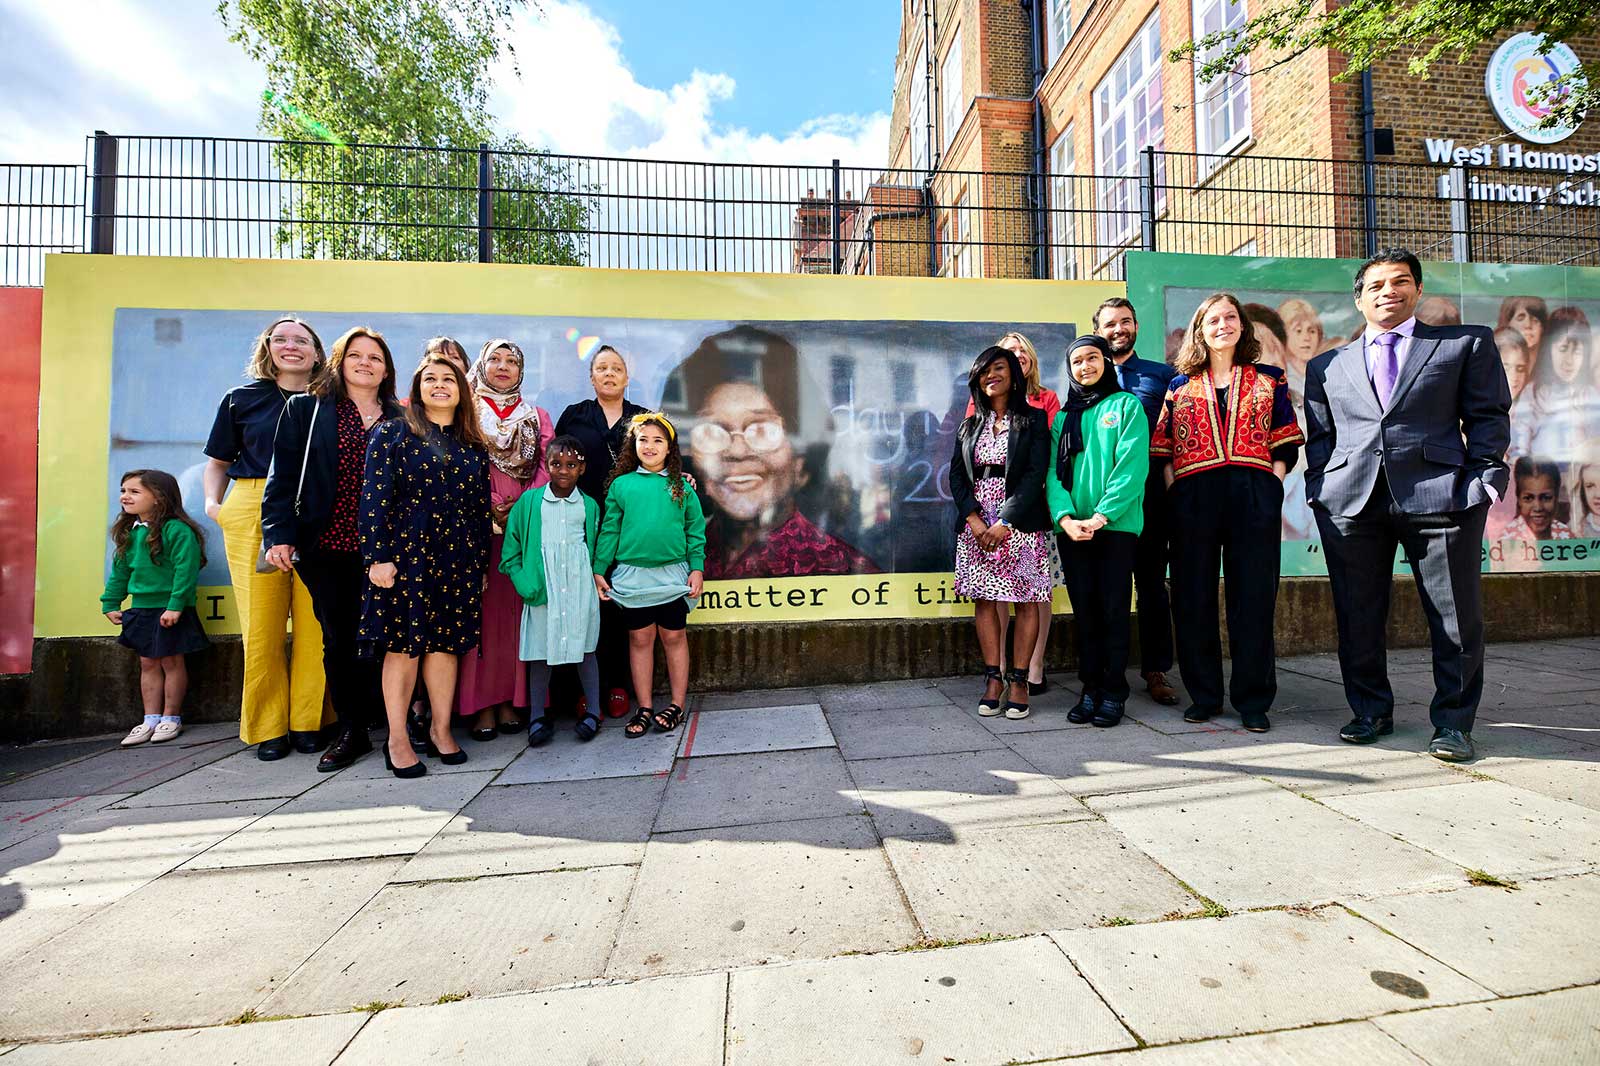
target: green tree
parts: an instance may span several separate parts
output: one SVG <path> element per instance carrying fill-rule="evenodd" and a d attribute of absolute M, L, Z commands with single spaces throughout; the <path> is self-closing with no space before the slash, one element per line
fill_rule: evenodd
<path fill-rule="evenodd" d="M 235 40 L 267 73 L 259 127 L 280 142 L 272 148 L 274 165 L 292 192 L 282 201 L 277 239 L 308 257 L 456 261 L 478 258 L 479 144 L 494 144 L 491 189 L 495 261 L 579 265 L 584 261 L 582 237 L 594 207 L 591 190 L 565 181 L 567 169 L 557 157 L 533 150 L 516 138 L 498 135 L 488 107 L 489 70 L 502 55 L 515 61 L 505 27 L 527 0 L 219 0 L 217 14 Z"/>
<path fill-rule="evenodd" d="M 1359 74 L 1379 60 L 1404 56 L 1410 75 L 1425 79 L 1435 61 L 1465 62 L 1477 49 L 1507 30 L 1526 30 L 1544 35 L 1547 45 L 1595 34 L 1600 28 L 1600 5 L 1594 0 L 1351 0 L 1331 6 L 1324 0 L 1292 0 L 1266 8 L 1237 28 L 1212 33 L 1169 52 L 1170 60 L 1197 62 L 1197 76 L 1206 83 L 1231 72 L 1254 51 L 1261 48 L 1270 60 L 1248 71 L 1258 75 L 1314 49 L 1331 48 L 1346 55 L 1350 64 L 1340 80 Z M 1545 86 L 1538 95 L 1554 106 L 1543 126 L 1575 125 L 1588 109 L 1600 104 L 1600 61 L 1589 61 L 1571 75 Z"/>

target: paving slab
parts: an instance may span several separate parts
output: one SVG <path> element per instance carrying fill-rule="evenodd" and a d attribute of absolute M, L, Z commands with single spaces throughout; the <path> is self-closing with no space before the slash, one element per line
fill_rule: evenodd
<path fill-rule="evenodd" d="M 666 778 L 650 776 L 487 788 L 396 873 L 399 880 L 412 881 L 571 869 L 640 862 L 666 785 Z"/>
<path fill-rule="evenodd" d="M 22 841 L 44 833 L 53 833 L 82 817 L 127 798 L 125 794 L 106 794 L 108 795 L 77 796 L 11 801 L 0 801 L 0 851 Z M 5 868 L 6 862 L 0 858 L 0 870 Z"/>
<path fill-rule="evenodd" d="M 938 702 L 932 682 L 919 680 L 824 686 L 815 689 L 819 702 L 827 711 L 922 706 Z"/>
<path fill-rule="evenodd" d="M 1393 750 L 1372 745 L 1353 745 L 1336 740 L 1332 729 L 1295 722 L 1291 728 L 1275 727 L 1271 734 L 1257 735 L 1242 731 L 1222 731 L 1187 734 L 1186 740 L 1209 761 L 1226 763 L 1295 791 L 1319 797 L 1440 785 L 1469 783 L 1474 778 L 1421 752 Z"/>
<path fill-rule="evenodd" d="M 1600 981 L 1600 938 L 1593 929 L 1594 914 L 1600 913 L 1600 874 L 1577 877 L 1523 882 L 1517 890 L 1486 886 L 1470 887 L 1448 892 L 1387 897 L 1347 904 L 1351 909 L 1500 995 L 1515 995 Z"/>
<path fill-rule="evenodd" d="M 962 831 L 955 842 L 888 839 L 884 846 L 912 910 L 928 936 L 937 939 L 965 939 L 989 934 L 1010 935 L 1098 925 L 1110 919 L 1150 920 L 1172 912 L 1196 911 L 1202 905 L 1172 877 L 1110 827 L 1096 820 L 1070 823 Z"/>
<path fill-rule="evenodd" d="M 1010 825 L 1071 821 L 1093 817 L 1083 805 L 1014 752 L 1002 749 L 989 751 L 868 760 L 848 764 L 879 832 L 886 838 L 954 840 L 962 831 Z"/>
<path fill-rule="evenodd" d="M 826 957 L 846 951 L 880 951 L 916 942 L 919 934 L 900 897 L 872 827 L 864 817 L 833 818 L 657 835 L 649 844 L 608 971 L 609 976 L 645 976 L 792 959 Z"/>
<path fill-rule="evenodd" d="M 23 909 L 0 916 L 0 972 L 7 971 L 13 961 L 82 921 L 103 907 L 108 903 L 68 906 L 28 907 L 25 903 Z M 0 900 L 6 899 L 6 890 L 0 888 Z"/>
<path fill-rule="evenodd" d="M 1518 708 L 1512 707 L 1496 708 L 1491 715 L 1480 715 L 1475 726 L 1474 739 L 1492 745 L 1491 739 L 1503 729 L 1534 730 L 1547 733 L 1575 743 L 1600 747 L 1600 707 L 1592 702 L 1560 703 L 1547 706 Z"/>
<path fill-rule="evenodd" d="M 655 829 L 660 832 L 815 818 L 861 813 L 862 806 L 844 762 L 836 749 L 810 749 L 797 751 L 719 756 L 689 759 L 669 781 Z"/>
<path fill-rule="evenodd" d="M 1287 1066 L 1428 1066 L 1370 1022 L 1351 1022 L 1306 1029 L 1156 1047 L 1134 1052 L 1117 1052 L 1080 1059 L 1072 1066 Z"/>
<path fill-rule="evenodd" d="M 773 1063 L 805 1063 L 809 1066 L 858 1066 L 862 1063 L 986 1063 L 1019 1062 L 1134 1046 L 1133 1038 L 1049 939 L 1034 937 L 1010 942 L 840 959 L 734 972 L 729 991 L 728 1066 L 766 1066 Z"/>
<path fill-rule="evenodd" d="M 393 1066 L 397 1063 L 503 1066 L 507 1064 L 593 1064 L 599 1066 L 666 1064 L 673 1066 L 723 1066 L 723 1032 L 727 976 L 722 973 L 475 999 L 435 1006 L 387 1010 L 375 1016 L 339 1059 L 339 1066 Z"/>
<path fill-rule="evenodd" d="M 385 859 L 255 869 L 170 873 L 82 922 L 12 963 L 0 992 L 0 1039 L 32 1039 L 156 1027 L 217 1025 L 259 1005 L 295 967 L 322 944 L 386 882 L 396 864 Z M 159 985 L 159 994 L 139 994 L 150 980 Z"/>
<path fill-rule="evenodd" d="M 828 719 L 843 757 L 851 760 L 996 749 L 1005 746 L 992 732 L 973 720 L 973 716 L 947 702 L 929 706 L 829 712 Z"/>
<path fill-rule="evenodd" d="M 1329 798 L 1325 802 L 1337 811 L 1461 865 L 1510 879 L 1586 871 L 1600 863 L 1600 812 L 1495 781 L 1476 781 L 1471 784 Z"/>
<path fill-rule="evenodd" d="M 692 697 L 692 709 L 710 712 L 733 709 L 745 709 L 774 706 L 788 706 L 820 703 L 820 698 L 815 688 L 796 688 L 768 689 L 750 691 L 709 693 Z"/>
<path fill-rule="evenodd" d="M 836 743 L 819 703 L 727 710 L 701 716 L 697 711 L 691 716 L 692 738 L 686 734 L 683 751 L 686 758 L 815 748 L 834 747 Z"/>
<path fill-rule="evenodd" d="M 1504 1063 L 1519 1066 L 1568 1066 L 1600 1060 L 1600 990 L 1592 986 L 1536 996 L 1380 1018 L 1373 1023 L 1433 1066 L 1481 1066 L 1486 1063 Z"/>
<path fill-rule="evenodd" d="M 19 908 L 98 906 L 112 903 L 243 829 L 278 806 L 281 800 L 256 800 L 243 802 L 134 810 L 106 810 L 80 817 L 56 832 L 37 836 L 0 852 L 0 913 Z"/>
<path fill-rule="evenodd" d="M 1089 805 L 1135 845 L 1200 893 L 1232 908 L 1320 904 L 1353 896 L 1441 887 L 1460 883 L 1464 875 L 1457 865 L 1353 821 L 1319 804 L 1261 781 L 1241 781 L 1090 798 Z"/>
<path fill-rule="evenodd" d="M 207 869 L 416 854 L 493 778 L 490 772 L 439 774 L 430 773 L 421 779 L 334 780 L 282 805 L 273 812 L 188 863 L 189 869 Z"/>
<path fill-rule="evenodd" d="M 10 801 L 105 794 L 123 795 L 150 788 L 239 751 L 243 745 L 238 741 L 235 729 L 231 734 L 204 739 L 185 734 L 176 740 L 159 745 L 148 744 L 126 749 L 115 747 L 108 751 L 24 778 L 0 788 L 0 800 Z"/>
<path fill-rule="evenodd" d="M 0 787 L 32 774 L 104 752 L 119 746 L 120 736 L 109 735 L 73 740 L 60 740 L 42 741 L 29 744 L 0 744 Z"/>
<path fill-rule="evenodd" d="M 493 741 L 483 742 L 473 741 L 462 732 L 457 735 L 457 742 L 468 755 L 468 762 L 449 766 L 433 758 L 424 757 L 429 774 L 474 773 L 503 770 L 527 750 L 526 734 L 498 735 Z M 375 750 L 341 773 L 339 777 L 369 779 L 394 779 L 384 761 L 380 738 L 375 738 Z M 563 718 L 558 725 L 558 731 L 570 737 L 570 722 Z"/>
<path fill-rule="evenodd" d="M 1489 992 L 1440 963 L 1337 907 L 1312 911 L 1267 911 L 1229 917 L 1051 934 L 1123 1022 L 1148 1043 L 1166 1043 L 1357 1019 L 1392 1012 L 1490 997 Z"/>
<path fill-rule="evenodd" d="M 1474 771 L 1502 782 L 1600 811 L 1600 747 L 1569 739 L 1564 735 L 1528 730 L 1517 730 L 1514 745 L 1501 743 L 1499 729 L 1488 733 L 1496 742 L 1471 766 Z M 1483 723 L 1475 732 L 1475 738 L 1483 736 L 1486 731 Z"/>
<path fill-rule="evenodd" d="M 301 756 L 269 762 L 260 761 L 253 748 L 241 751 L 148 789 L 117 804 L 123 807 L 154 807 L 275 798 L 293 798 L 316 786 L 332 780 L 338 775 L 317 773 L 317 758 Z"/>
<path fill-rule="evenodd" d="M 559 730 L 550 742 L 538 748 L 526 748 L 496 779 L 497 784 L 506 785 L 638 776 L 659 773 L 664 775 L 672 768 L 685 731 L 682 727 L 668 734 L 653 732 L 638 738 L 627 738 L 620 726 L 622 721 L 608 721 L 607 726 L 590 742 L 580 742 L 567 730 Z"/>
<path fill-rule="evenodd" d="M 338 1011 L 373 1002 L 427 1005 L 446 995 L 481 995 L 559 985 L 598 977 L 603 970 L 636 873 L 631 867 L 609 867 L 583 871 L 517 875 L 458 882 L 392 885 L 384 889 L 310 957 L 260 1008 L 267 1015 Z"/>
<path fill-rule="evenodd" d="M 178 1061 L 210 1066 L 253 1066 L 269 1062 L 276 1066 L 329 1066 L 367 1020 L 366 1014 L 345 1014 L 264 1022 L 241 1025 L 164 1031 L 78 1041 L 30 1045 L 18 1049 L 7 1059 L 7 1066 L 138 1066 L 167 1066 Z"/>
<path fill-rule="evenodd" d="M 1057 781 L 1070 794 L 1082 796 L 1158 789 L 1245 776 L 1238 767 L 1208 758 L 1181 737 L 1165 735 L 1127 721 L 1112 730 L 1091 728 L 1007 737 L 1007 744 L 1033 767 Z"/>

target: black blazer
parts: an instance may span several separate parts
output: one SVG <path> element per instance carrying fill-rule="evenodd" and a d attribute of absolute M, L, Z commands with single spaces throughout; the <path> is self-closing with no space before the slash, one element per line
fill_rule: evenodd
<path fill-rule="evenodd" d="M 263 496 L 261 517 L 264 548 L 286 543 L 302 549 L 314 543 L 328 525 L 334 508 L 338 461 L 337 401 L 331 398 L 320 400 L 305 393 L 289 399 L 274 440 L 272 461 Z M 402 416 L 404 410 L 393 400 L 386 405 L 381 420 Z M 294 506 L 303 460 L 305 464 L 304 483 L 298 515 Z M 309 456 L 307 450 L 308 434 L 310 438 Z"/>
<path fill-rule="evenodd" d="M 1009 423 L 1006 471 L 1006 497 L 999 516 L 1016 531 L 1028 533 L 1049 531 L 1052 527 L 1043 488 L 1050 457 L 1050 430 L 1044 411 L 1027 404 L 1022 411 L 1012 412 Z M 955 448 L 951 458 L 949 482 L 956 509 L 957 535 L 970 514 L 981 511 L 974 493 L 975 468 L 974 449 L 985 421 L 981 414 L 964 420 L 958 429 Z"/>

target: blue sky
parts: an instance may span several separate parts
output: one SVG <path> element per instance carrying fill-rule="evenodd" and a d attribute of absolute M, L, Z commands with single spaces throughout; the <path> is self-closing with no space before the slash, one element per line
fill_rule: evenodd
<path fill-rule="evenodd" d="M 504 67 L 495 70 L 492 104 L 505 129 L 560 152 L 755 162 L 882 165 L 887 152 L 887 118 L 900 6 L 892 0 L 818 0 L 809 4 L 757 4 L 718 0 L 676 5 L 655 0 L 542 0 L 511 27 L 521 76 Z M 261 75 L 220 29 L 213 0 L 0 0 L 0 40 L 6 41 L 8 62 L 0 68 L 0 161 L 81 162 L 84 135 L 99 127 L 115 132 L 234 136 L 253 136 Z"/>

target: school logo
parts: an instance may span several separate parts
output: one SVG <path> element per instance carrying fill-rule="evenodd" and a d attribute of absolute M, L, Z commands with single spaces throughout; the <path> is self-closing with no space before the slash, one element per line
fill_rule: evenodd
<path fill-rule="evenodd" d="M 1569 46 L 1557 42 L 1547 54 L 1539 54 L 1542 36 L 1531 33 L 1519 33 L 1506 40 L 1495 51 L 1486 68 L 1485 91 L 1499 120 L 1518 137 L 1539 144 L 1551 144 L 1566 139 L 1575 131 L 1575 126 L 1561 126 L 1550 129 L 1535 128 L 1551 111 L 1547 102 L 1533 100 L 1535 89 L 1580 68 L 1579 59 Z"/>
<path fill-rule="evenodd" d="M 1120 423 L 1120 416 L 1119 412 L 1113 411 L 1108 411 L 1101 416 L 1101 425 L 1106 428 L 1114 428 Z"/>

